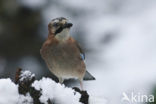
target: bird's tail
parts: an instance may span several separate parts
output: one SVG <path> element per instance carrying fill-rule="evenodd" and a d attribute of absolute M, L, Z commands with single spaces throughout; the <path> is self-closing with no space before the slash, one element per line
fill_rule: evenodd
<path fill-rule="evenodd" d="M 83 79 L 84 80 L 95 80 L 95 77 L 91 75 L 87 70 Z"/>

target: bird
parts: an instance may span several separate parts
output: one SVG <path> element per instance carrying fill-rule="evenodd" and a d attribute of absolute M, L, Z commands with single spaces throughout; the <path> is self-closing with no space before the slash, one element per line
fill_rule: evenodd
<path fill-rule="evenodd" d="M 86 66 L 84 61 L 85 59 L 85 54 L 84 52 L 78 43 L 70 34 L 70 30 L 73 25 L 73 24 L 69 22 L 69 20 L 63 17 L 57 17 L 59 18 L 52 19 L 48 25 L 48 37 L 44 43 L 43 44 L 40 50 L 40 53 L 48 68 L 58 79 L 60 84 L 62 84 L 65 79 L 73 78 L 77 78 L 80 82 L 80 86 L 83 91 L 83 83 L 82 85 L 83 79 L 90 79 L 92 80 L 96 79 L 86 70 Z M 88 76 L 85 78 L 84 77 L 84 76 Z"/>

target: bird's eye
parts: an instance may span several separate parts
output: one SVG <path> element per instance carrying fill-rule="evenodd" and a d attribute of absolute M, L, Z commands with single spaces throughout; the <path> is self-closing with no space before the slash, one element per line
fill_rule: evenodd
<path fill-rule="evenodd" d="M 59 27 L 59 23 L 54 23 L 53 26 L 57 27 L 58 25 Z"/>

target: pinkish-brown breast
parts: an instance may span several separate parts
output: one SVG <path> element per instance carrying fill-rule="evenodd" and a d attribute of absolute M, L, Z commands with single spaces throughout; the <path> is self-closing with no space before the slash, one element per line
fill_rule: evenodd
<path fill-rule="evenodd" d="M 71 74 L 69 75 L 80 77 L 77 75 L 81 75 L 85 73 L 85 65 L 83 61 L 80 56 L 80 51 L 76 44 L 74 39 L 70 37 L 67 41 L 63 42 L 60 42 L 53 37 L 53 38 L 48 39 L 43 45 L 41 49 L 41 54 L 46 63 L 49 68 L 56 76 L 62 74 L 62 75 L 66 75 Z"/>

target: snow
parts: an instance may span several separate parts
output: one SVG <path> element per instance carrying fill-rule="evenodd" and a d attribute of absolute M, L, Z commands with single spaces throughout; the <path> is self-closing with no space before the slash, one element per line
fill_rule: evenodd
<path fill-rule="evenodd" d="M 106 99 L 106 98 L 99 96 L 90 96 L 89 99 L 89 104 L 109 104 L 107 100 Z"/>
<path fill-rule="evenodd" d="M 33 100 L 30 95 L 31 94 L 27 93 L 26 96 L 22 95 L 19 96 L 18 100 L 18 104 L 33 104 Z"/>
<path fill-rule="evenodd" d="M 82 104 L 79 102 L 80 96 L 80 94 L 79 93 L 75 93 L 75 91 L 70 88 L 65 87 L 65 86 L 55 82 L 49 78 L 42 78 L 41 80 L 37 81 L 34 82 L 32 86 L 34 87 L 38 90 L 40 90 L 41 88 L 42 92 L 42 96 L 40 97 L 40 101 L 43 103 L 48 104 L 47 101 L 49 98 L 53 103 L 53 101 L 57 104 Z"/>
<path fill-rule="evenodd" d="M 24 81 L 23 80 L 28 78 L 31 79 L 36 75 L 34 73 L 33 75 L 30 71 L 26 70 L 27 71 L 22 71 L 20 77 L 20 81 Z"/>
<path fill-rule="evenodd" d="M 0 79 L 0 104 L 34 104 L 32 103 L 33 101 L 29 94 L 25 95 L 27 96 L 21 95 L 18 93 L 18 85 L 16 85 L 11 81 L 12 80 L 8 78 L 6 79 Z"/>
<path fill-rule="evenodd" d="M 81 96 L 79 93 L 74 91 L 73 89 L 66 87 L 65 86 L 55 82 L 49 78 L 42 78 L 42 79 L 38 81 L 36 80 L 32 85 L 35 89 L 40 90 L 41 90 L 42 96 L 41 94 L 40 100 L 42 103 L 47 104 L 48 99 L 49 99 L 56 104 L 82 104 L 79 100 Z M 33 104 L 33 100 L 30 95 L 28 92 L 25 96 L 18 93 L 18 85 L 14 84 L 9 78 L 5 79 L 0 79 L 0 104 Z M 25 75 L 30 75 L 30 73 L 29 71 L 25 71 L 23 74 L 25 78 Z M 96 100 L 94 99 L 89 100 L 92 102 Z M 92 104 L 94 103 L 89 103 Z M 101 103 L 96 103 L 99 104 Z M 94 104 L 96 104 L 95 102 Z M 103 104 L 102 102 L 101 104 Z"/>
<path fill-rule="evenodd" d="M 17 104 L 19 95 L 18 92 L 18 86 L 13 83 L 9 78 L 5 79 L 0 79 L 0 104 Z"/>

